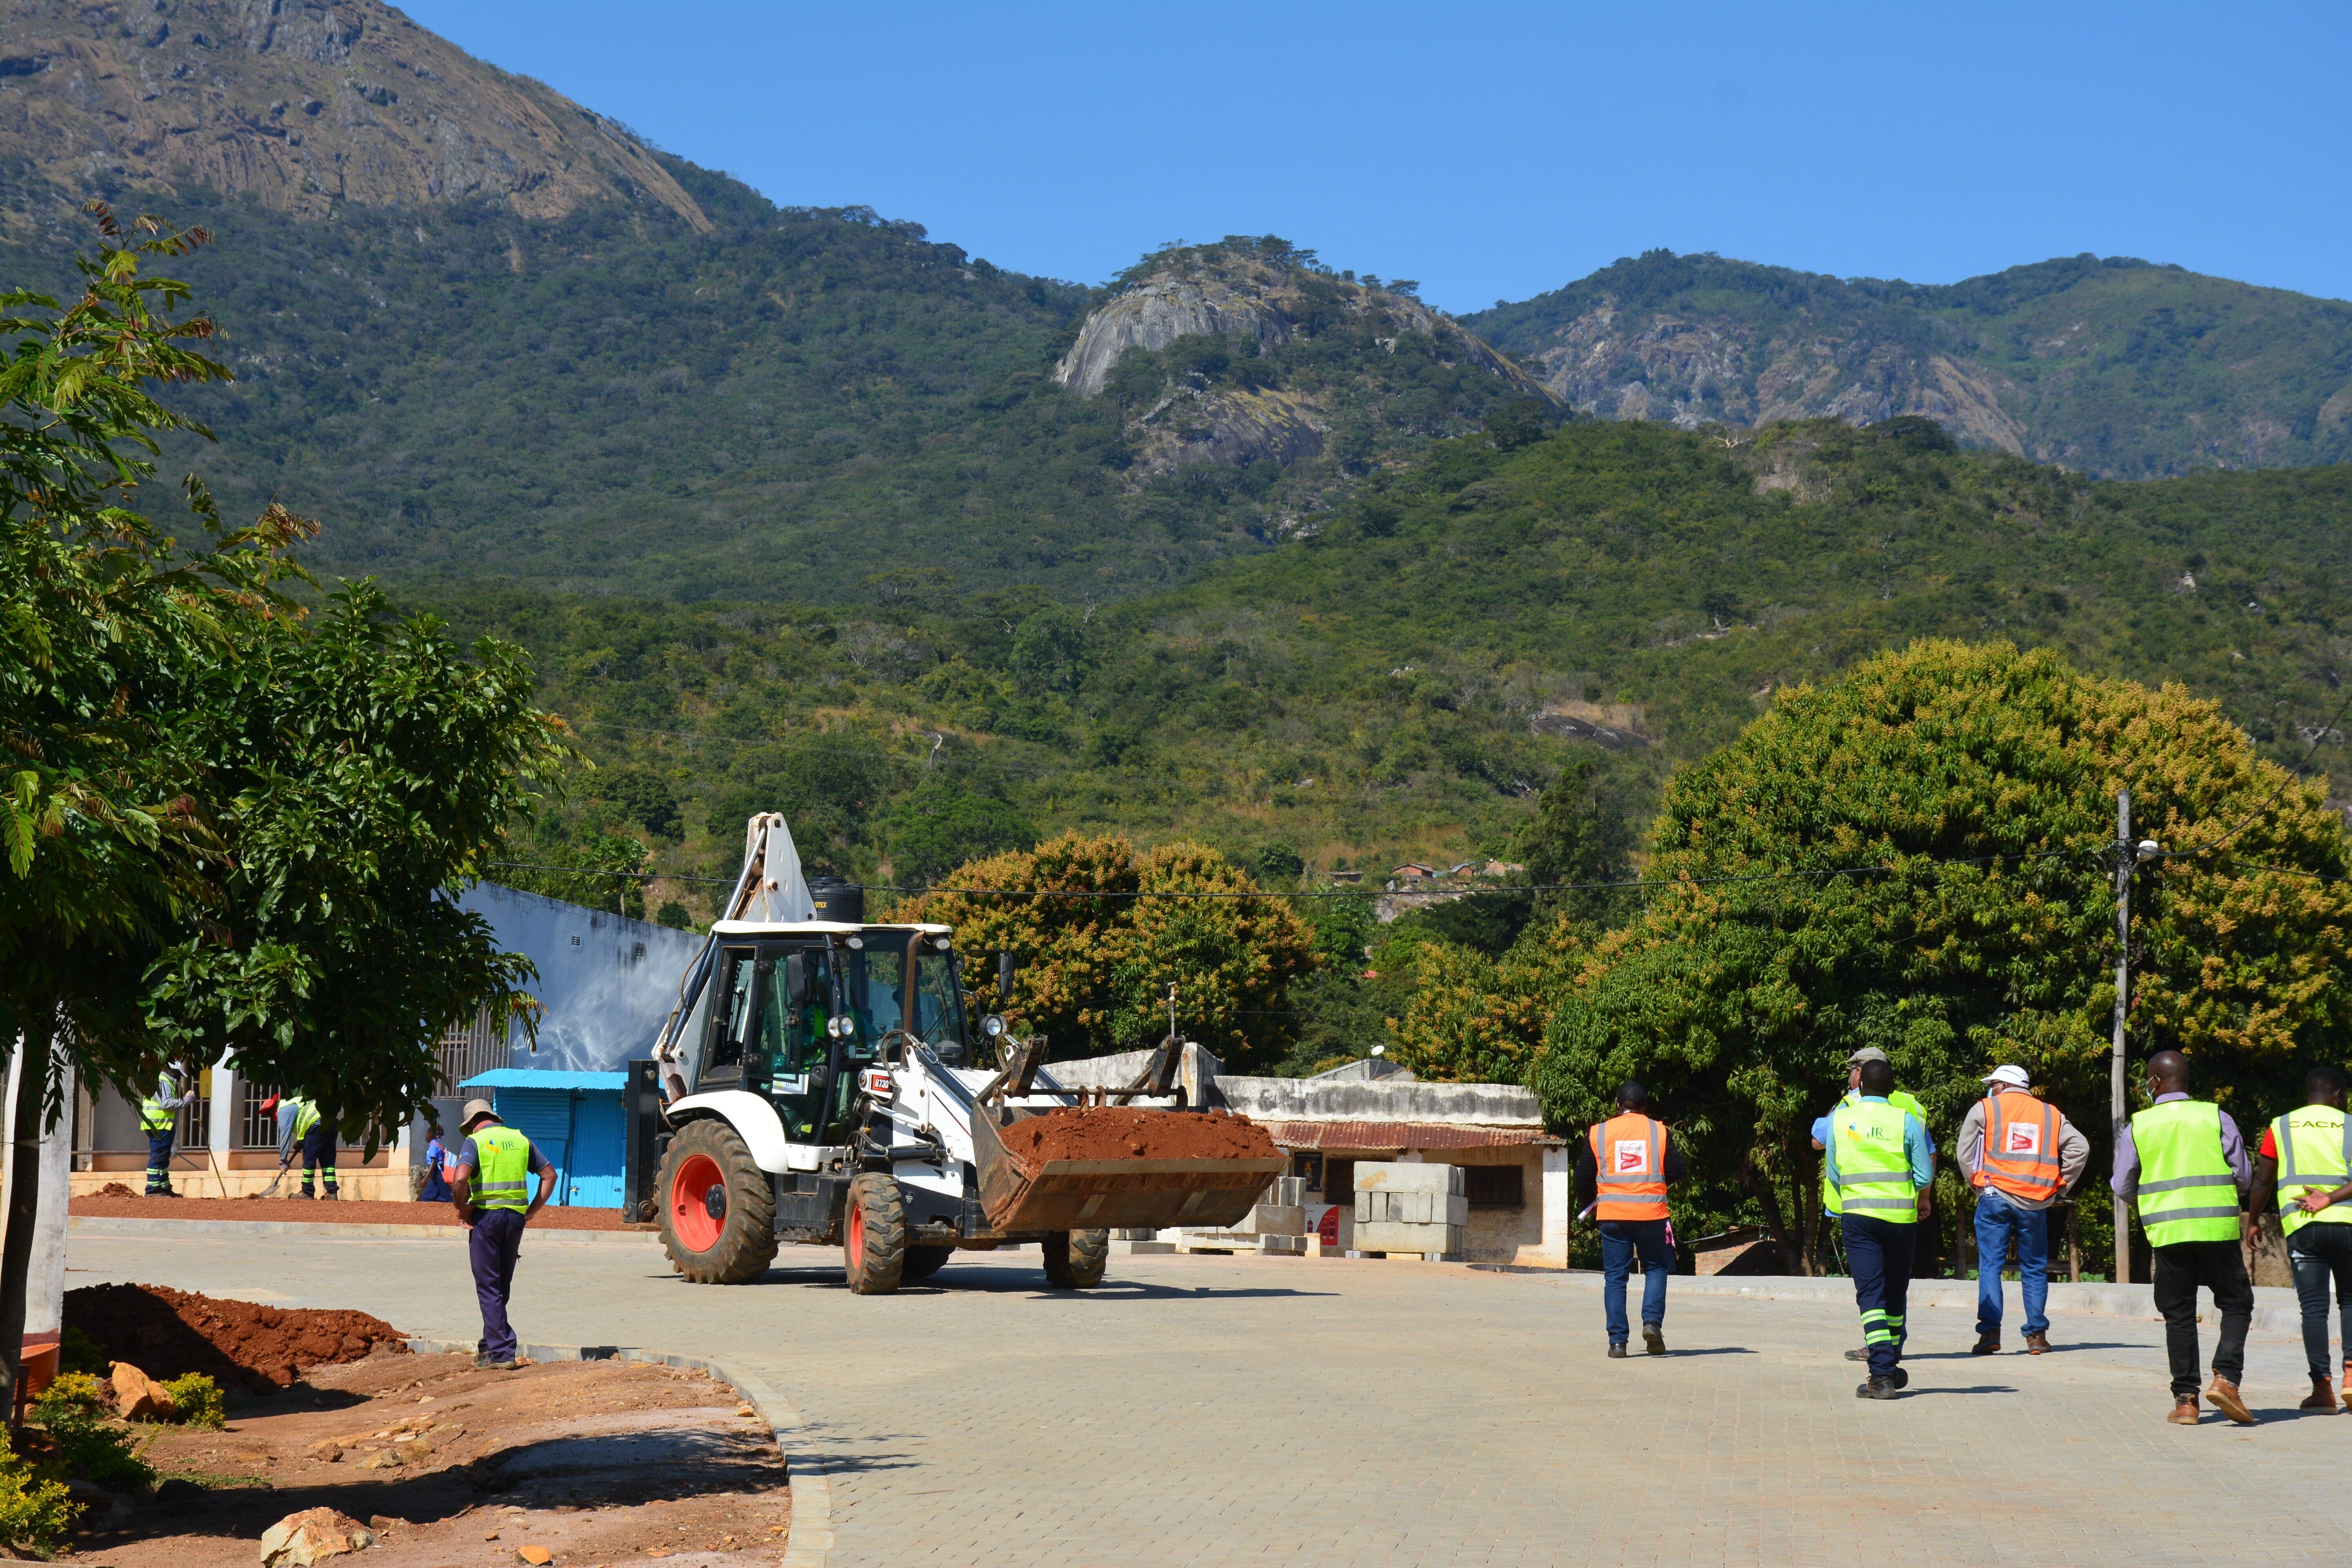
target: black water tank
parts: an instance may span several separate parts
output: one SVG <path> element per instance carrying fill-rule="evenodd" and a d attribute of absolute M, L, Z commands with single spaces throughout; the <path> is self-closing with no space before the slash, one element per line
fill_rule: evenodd
<path fill-rule="evenodd" d="M 814 920 L 849 924 L 863 924 L 865 921 L 864 887 L 835 875 L 825 874 L 812 878 L 809 883 L 814 907 Z"/>

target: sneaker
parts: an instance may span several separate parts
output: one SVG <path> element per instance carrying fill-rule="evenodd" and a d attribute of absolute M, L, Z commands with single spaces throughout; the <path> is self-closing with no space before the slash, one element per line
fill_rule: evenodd
<path fill-rule="evenodd" d="M 2176 1395 L 2174 1406 L 2168 1418 L 2168 1423 L 2193 1426 L 2200 1423 L 2200 1412 L 2198 1396 L 2193 1394 Z"/>
<path fill-rule="evenodd" d="M 1609 1359 L 1625 1359 L 1629 1353 L 1626 1343 L 1619 1342 L 1612 1342 L 1608 1345 L 1607 1355 Z"/>
<path fill-rule="evenodd" d="M 1856 1388 L 1856 1398 L 1877 1400 L 1890 1400 L 1897 1398 L 1904 1384 L 1893 1376 L 1883 1377 L 1874 1376 Z"/>
<path fill-rule="evenodd" d="M 1971 1355 L 1981 1356 L 1998 1354 L 2000 1349 L 2000 1341 L 1998 1332 L 1981 1333 L 1970 1352 Z M 2030 1344 L 2032 1336 L 2028 1336 Z"/>
<path fill-rule="evenodd" d="M 2241 1425 L 2256 1425 L 2256 1418 L 2242 1400 L 2237 1384 L 2216 1374 L 2206 1391 L 2206 1397 L 2234 1423 Z"/>
<path fill-rule="evenodd" d="M 2047 1332 L 2030 1332 L 2025 1335 L 2025 1342 L 2028 1353 L 2032 1355 L 2038 1355 L 2049 1352 L 2052 1349 Z"/>
<path fill-rule="evenodd" d="M 1668 1353 L 1660 1325 L 1644 1325 L 1643 1331 L 1646 1353 L 1654 1356 L 1662 1356 Z"/>

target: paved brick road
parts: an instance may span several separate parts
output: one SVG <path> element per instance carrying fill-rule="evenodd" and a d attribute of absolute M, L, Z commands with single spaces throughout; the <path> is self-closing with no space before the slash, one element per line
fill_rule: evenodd
<path fill-rule="evenodd" d="M 2300 1344 L 2258 1330 L 2247 1386 L 2263 1426 L 2168 1427 L 2160 1324 L 2120 1316 L 2060 1315 L 2055 1356 L 1970 1359 L 1971 1314 L 1915 1308 L 1911 1392 L 1898 1403 L 1859 1403 L 1842 1350 L 1859 1337 L 1850 1307 L 1683 1295 L 1668 1310 L 1671 1358 L 1604 1361 L 1595 1281 L 1370 1261 L 1119 1258 L 1101 1291 L 1054 1296 L 1022 1254 L 952 1266 L 927 1286 L 878 1300 L 849 1297 L 836 1270 L 780 1268 L 758 1286 L 710 1289 L 677 1282 L 650 1246 L 526 1248 L 517 1322 L 527 1339 L 688 1350 L 766 1379 L 806 1416 L 786 1448 L 830 1471 L 835 1564 L 1647 1563 L 2210 1563 L 2227 1554 L 2278 1563 L 2340 1563 L 2352 1416 L 2303 1417 Z M 471 1338 L 476 1329 L 461 1247 L 421 1241 L 78 1238 L 68 1284 L 124 1278 L 296 1305 L 365 1307 L 421 1335 Z"/>

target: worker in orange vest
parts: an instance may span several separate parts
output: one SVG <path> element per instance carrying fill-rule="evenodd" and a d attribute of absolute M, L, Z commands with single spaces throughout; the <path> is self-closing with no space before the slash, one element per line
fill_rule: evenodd
<path fill-rule="evenodd" d="M 2051 1348 L 2048 1338 L 2048 1207 L 2072 1188 L 2088 1163 L 2088 1140 L 2061 1112 L 2032 1093 L 2028 1073 L 2017 1065 L 2001 1065 L 1983 1079 L 1987 1095 L 1964 1118 L 1955 1152 L 1959 1169 L 1977 1194 L 1975 1231 L 1979 1252 L 1979 1302 L 1976 1356 L 1999 1352 L 2004 1304 L 2002 1275 L 2012 1238 L 2015 1242 L 2025 1313 L 2022 1334 L 2029 1354 L 2042 1354 Z"/>
<path fill-rule="evenodd" d="M 1637 1254 L 1643 1270 L 1643 1332 L 1647 1354 L 1664 1355 L 1663 1321 L 1667 1283 L 1674 1263 L 1666 1194 L 1669 1183 L 1683 1177 L 1684 1159 L 1664 1124 L 1648 1115 L 1648 1093 L 1642 1084 L 1629 1080 L 1617 1090 L 1618 1114 L 1591 1128 L 1580 1152 L 1576 1180 L 1579 1203 L 1597 1215 L 1601 1240 L 1609 1358 L 1626 1358 L 1630 1333 L 1626 1306 L 1627 1280 Z"/>

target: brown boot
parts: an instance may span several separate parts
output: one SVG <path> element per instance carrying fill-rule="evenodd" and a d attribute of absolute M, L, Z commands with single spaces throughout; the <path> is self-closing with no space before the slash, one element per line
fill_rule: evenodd
<path fill-rule="evenodd" d="M 2037 1355 L 2047 1353 L 2052 1349 L 2047 1332 L 2033 1332 L 2025 1335 L 2025 1342 L 2029 1355 Z"/>
<path fill-rule="evenodd" d="M 2342 1397 L 2343 1403 L 2347 1408 L 2352 1408 L 2352 1368 L 2347 1368 L 2345 1377 Z"/>
<path fill-rule="evenodd" d="M 2240 1425 L 2256 1425 L 2256 1418 L 2242 1400 L 2237 1384 L 2216 1374 L 2206 1391 L 2206 1397 L 2231 1421 Z"/>
<path fill-rule="evenodd" d="M 2297 1407 L 2302 1410 L 2332 1413 L 2337 1408 L 2336 1392 L 2330 1380 L 2325 1376 L 2313 1378 L 2313 1391 Z"/>
<path fill-rule="evenodd" d="M 2167 1419 L 2172 1424 L 2189 1426 L 2198 1425 L 2200 1420 L 2199 1398 L 2194 1393 L 2176 1395 L 2174 1407 Z"/>

